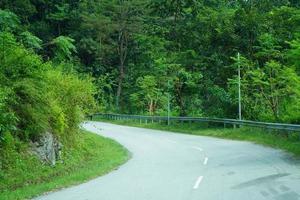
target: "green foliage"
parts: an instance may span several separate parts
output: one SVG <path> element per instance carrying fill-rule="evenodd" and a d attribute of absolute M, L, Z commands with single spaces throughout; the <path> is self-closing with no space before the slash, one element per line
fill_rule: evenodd
<path fill-rule="evenodd" d="M 13 13 L 9 11 L 3 10 L 0 9 L 0 31 L 15 31 L 20 26 L 20 22 L 18 16 Z"/>
<path fill-rule="evenodd" d="M 28 49 L 32 49 L 41 55 L 44 60 L 52 60 L 57 66 L 61 63 L 73 64 L 78 72 L 91 74 L 96 87 L 96 98 L 99 110 L 109 112 L 166 114 L 167 110 L 166 94 L 170 94 L 172 115 L 199 115 L 232 118 L 237 118 L 237 93 L 236 60 L 232 59 L 238 52 L 243 55 L 241 59 L 242 71 L 242 99 L 243 115 L 245 119 L 273 121 L 296 121 L 298 111 L 294 107 L 299 92 L 291 80 L 298 80 L 300 67 L 299 60 L 300 6 L 298 2 L 293 0 L 275 1 L 226 1 L 222 0 L 206 1 L 198 1 L 182 0 L 174 2 L 169 0 L 147 1 L 138 0 L 128 1 L 107 0 L 57 1 L 1 1 L 0 23 L 2 29 L 14 33 L 20 42 Z M 153 111 L 148 107 L 151 101 L 156 105 Z M 141 81 L 150 87 L 143 87 Z M 153 95 L 154 88 L 159 95 Z"/>
<path fill-rule="evenodd" d="M 299 60 L 300 56 L 300 34 L 299 32 L 299 36 L 294 40 L 289 43 L 291 47 L 291 49 L 289 51 L 287 56 L 290 61 L 290 62 L 296 69 L 299 75 L 300 71 L 300 58 Z"/>
<path fill-rule="evenodd" d="M 75 42 L 75 40 L 69 37 L 64 36 L 60 36 L 52 40 L 50 44 L 55 46 L 55 48 L 53 50 L 55 56 L 54 59 L 55 61 L 60 62 L 73 59 L 72 58 L 72 54 L 75 53 L 76 53 L 76 48 L 73 43 Z"/>
<path fill-rule="evenodd" d="M 15 115 L 18 120 L 18 131 L 23 132 L 16 134 L 25 139 L 35 134 L 39 134 L 48 128 L 46 120 L 47 116 L 46 105 L 46 99 L 44 95 L 44 83 L 39 79 L 43 79 L 43 71 L 48 67 L 41 62 L 40 58 L 28 52 L 17 43 L 11 34 L 5 33 L 1 33 L 0 40 L 3 40 L 2 47 L 6 49 L 3 53 L 4 58 L 0 62 L 1 67 L 0 69 L 0 73 L 4 78 L 0 80 L 1 87 L 5 87 L 11 90 L 11 95 L 8 101 L 7 109 L 11 111 Z"/>
<path fill-rule="evenodd" d="M 280 118 L 281 109 L 284 104 L 282 103 L 288 101 L 292 98 L 299 98 L 298 94 L 299 92 L 299 86 L 300 80 L 296 73 L 295 73 L 293 69 L 286 67 L 275 61 L 270 61 L 262 68 L 253 69 L 246 74 L 249 78 L 247 84 L 247 92 L 252 93 L 253 101 L 253 106 L 256 101 L 256 104 L 260 105 L 258 109 L 260 109 L 259 116 L 261 116 L 262 120 L 272 119 L 278 121 Z M 266 112 L 261 112 L 263 108 Z"/>
<path fill-rule="evenodd" d="M 42 48 L 42 40 L 35 36 L 31 33 L 27 31 L 24 32 L 20 34 L 21 37 L 21 41 L 24 46 L 30 49 L 37 50 L 41 50 Z"/>
<path fill-rule="evenodd" d="M 216 126 L 216 124 L 210 124 L 206 122 L 185 123 L 179 122 L 173 122 L 169 125 L 163 122 L 161 123 L 153 122 L 155 123 L 140 123 L 135 121 L 125 120 L 126 121 L 119 120 L 111 121 L 113 120 L 98 119 L 96 118 L 95 120 L 117 124 L 121 125 L 137 127 L 153 129 L 158 130 L 168 131 L 178 133 L 195 135 L 200 136 L 205 136 L 235 140 L 243 141 L 247 141 L 278 149 L 280 149 L 293 154 L 294 156 L 299 157 L 300 155 L 300 148 L 299 133 L 292 133 L 273 131 L 266 132 L 265 130 L 258 128 L 249 127 L 245 127 L 233 129 L 227 125 L 227 128 Z"/>
<path fill-rule="evenodd" d="M 71 134 L 75 134 L 78 128 L 78 124 L 84 119 L 85 115 L 90 113 L 91 109 L 95 107 L 93 95 L 95 90 L 92 81 L 89 77 L 85 77 L 79 78 L 75 72 L 71 73 L 66 73 L 61 70 L 53 69 L 46 72 L 46 83 L 48 91 L 47 98 L 50 99 L 49 105 L 50 109 L 53 114 L 50 119 L 51 125 L 56 133 L 68 138 Z"/>
<path fill-rule="evenodd" d="M 114 104 L 113 87 L 114 83 L 112 78 L 110 74 L 107 74 L 100 76 L 96 79 L 94 81 L 96 89 L 95 96 L 98 106 L 98 108 L 101 112 L 105 112 L 113 110 L 114 107 L 113 102 Z"/>
<path fill-rule="evenodd" d="M 8 102 L 10 95 L 9 89 L 5 88 L 1 88 L 0 91 L 0 144 L 4 139 L 5 141 L 4 135 L 5 133 L 9 133 L 10 132 L 15 131 L 16 127 L 15 128 L 17 120 L 13 113 L 10 112 L 8 108 Z"/>
<path fill-rule="evenodd" d="M 34 139 L 47 131 L 51 130 L 55 133 L 62 135 L 70 133 L 75 133 L 78 128 L 78 124 L 87 110 L 93 106 L 93 87 L 91 79 L 84 77 L 80 78 L 75 73 L 63 72 L 61 67 L 55 67 L 50 63 L 44 63 L 39 56 L 35 55 L 32 51 L 28 51 L 15 40 L 13 35 L 8 33 L 2 32 L 0 36 L 4 50 L 2 54 L 3 59 L 0 60 L 0 76 L 2 77 L 0 81 L 1 89 L 1 116 L 1 134 L 15 126 L 17 130 L 11 132 L 14 136 L 23 140 Z M 10 119 L 11 123 L 5 123 Z"/>
<path fill-rule="evenodd" d="M 12 136 L 8 135 L 5 136 L 7 142 L 1 146 L 0 150 L 1 156 L 5 156 L 5 164 L 0 165 L 0 199 L 11 200 L 16 200 L 29 199 L 46 192 L 50 190 L 55 190 L 80 183 L 89 180 L 107 173 L 124 163 L 128 158 L 128 152 L 121 145 L 110 139 L 102 137 L 98 135 L 87 132 L 81 132 L 76 135 L 75 142 L 72 146 L 68 146 L 68 151 L 64 152 L 62 155 L 64 162 L 57 162 L 55 167 L 43 164 L 37 159 L 29 155 L 23 144 L 18 144 Z M 4 147 L 6 151 L 1 151 Z M 1 168 L 1 166 L 6 166 L 5 168 Z"/>
<path fill-rule="evenodd" d="M 61 5 L 54 5 L 56 12 L 52 13 L 49 14 L 48 19 L 58 21 L 63 21 L 67 19 L 68 19 L 68 11 L 70 8 L 69 4 L 63 4 Z"/>
<path fill-rule="evenodd" d="M 29 17 L 30 17 L 36 13 L 36 9 L 31 0 L 16 0 L 12 1 L 8 0 L 3 0 L 1 1 L 0 2 L 0 8 L 9 10 L 22 17 L 22 20 L 27 21 Z"/>
<path fill-rule="evenodd" d="M 78 125 L 90 108 L 95 108 L 94 96 L 97 104 L 97 110 L 108 112 L 120 112 L 136 114 L 166 115 L 169 96 L 172 115 L 203 116 L 233 118 L 237 118 L 237 65 L 241 65 L 242 113 L 244 119 L 300 123 L 300 87 L 300 59 L 300 2 L 295 0 L 274 1 L 270 0 L 236 1 L 215 0 L 209 1 L 134 0 L 130 1 L 106 0 L 42 1 L 20 0 L 2 0 L 0 6 L 0 142 L 9 141 L 15 144 L 7 148 L 16 151 L 20 148 L 17 141 L 33 140 L 46 131 L 51 131 L 68 143 L 76 136 Z M 235 56 L 238 52 L 242 55 L 239 64 Z"/>
<path fill-rule="evenodd" d="M 153 76 L 148 76 L 150 75 L 138 78 L 136 84 L 138 88 L 138 92 L 131 94 L 131 101 L 135 103 L 137 108 L 140 109 L 141 112 L 145 112 L 145 107 L 147 110 L 148 114 L 152 115 L 156 113 L 158 108 L 163 107 L 166 101 L 166 97 L 164 98 L 163 99 L 164 94 L 162 93 L 161 89 L 158 88 L 158 83 L 155 77 Z"/>

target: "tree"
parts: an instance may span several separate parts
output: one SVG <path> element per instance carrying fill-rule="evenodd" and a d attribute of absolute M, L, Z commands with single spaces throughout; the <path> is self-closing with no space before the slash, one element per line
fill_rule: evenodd
<path fill-rule="evenodd" d="M 57 34 L 59 37 L 62 33 L 62 25 L 63 25 L 65 21 L 70 19 L 70 14 L 69 12 L 70 8 L 69 4 L 65 3 L 66 4 L 56 4 L 54 5 L 55 9 L 55 11 L 47 16 L 47 20 L 48 19 L 54 22 L 57 26 Z"/>
<path fill-rule="evenodd" d="M 171 70 L 173 71 L 173 75 L 172 79 L 174 92 L 174 98 L 179 108 L 179 115 L 181 116 L 185 116 L 189 115 L 188 110 L 190 111 L 189 107 L 190 107 L 193 101 L 195 101 L 194 97 L 198 93 L 197 89 L 199 88 L 199 83 L 202 77 L 203 76 L 199 73 L 191 73 L 187 71 L 179 65 L 174 65 Z"/>
<path fill-rule="evenodd" d="M 159 104 L 164 100 L 162 91 L 158 87 L 157 81 L 154 76 L 146 76 L 138 78 L 136 83 L 140 90 L 136 93 L 131 94 L 131 99 L 138 104 L 142 109 L 144 105 L 147 105 L 147 109 L 149 114 L 152 115 L 155 113 L 158 108 Z"/>
<path fill-rule="evenodd" d="M 285 112 L 285 104 L 295 98 L 298 98 L 299 88 L 298 84 L 300 79 L 299 78 L 293 69 L 283 65 L 273 60 L 273 61 L 268 62 L 262 67 L 250 66 L 248 70 L 244 72 L 242 83 L 243 98 L 243 102 L 245 110 L 245 115 L 251 119 L 256 118 L 260 120 L 266 120 L 270 119 L 274 121 L 280 120 L 281 116 L 281 112 Z"/>
<path fill-rule="evenodd" d="M 35 36 L 31 33 L 27 31 L 20 33 L 20 35 L 21 39 L 20 39 L 22 43 L 25 46 L 30 49 L 37 50 L 41 50 L 42 48 L 42 40 Z"/>
<path fill-rule="evenodd" d="M 243 56 L 242 83 L 243 116 L 247 119 L 273 121 L 278 120 L 297 121 L 297 113 L 295 106 L 298 99 L 297 90 L 287 90 L 293 84 L 281 75 L 284 74 L 296 82 L 300 72 L 299 56 L 300 6 L 299 2 L 294 0 L 209 0 L 203 1 L 181 0 L 111 0 L 45 0 L 41 1 L 17 0 L 13 1 L 4 0 L 0 2 L 0 30 L 14 34 L 17 41 L 31 51 L 39 54 L 43 60 L 52 62 L 56 65 L 67 63 L 64 68 L 74 68 L 81 74 L 91 74 L 98 91 L 95 96 L 101 110 L 136 114 L 137 113 L 166 114 L 165 97 L 157 99 L 150 95 L 152 100 L 145 99 L 146 93 L 153 94 L 150 89 L 156 88 L 160 94 L 170 93 L 173 115 L 199 115 L 232 118 L 236 117 L 236 80 L 236 71 L 232 67 L 237 62 L 231 58 L 239 51 Z M 4 49 L 0 56 L 5 60 Z M 286 96 L 280 96 L 277 92 L 282 92 Z"/>
<path fill-rule="evenodd" d="M 70 61 L 72 58 L 72 54 L 77 52 L 74 44 L 75 40 L 69 37 L 64 36 L 60 36 L 58 37 L 53 39 L 49 44 L 54 46 L 53 53 L 54 51 L 54 60 L 56 60 L 58 62 L 66 61 Z"/>
<path fill-rule="evenodd" d="M 20 21 L 18 17 L 18 16 L 13 13 L 9 11 L 1 10 L 0 8 L 0 31 L 7 31 L 12 32 L 16 31 L 19 27 L 20 25 Z"/>
<path fill-rule="evenodd" d="M 143 8 L 142 1 L 113 0 L 115 1 L 103 1 L 100 6 L 91 5 L 94 9 L 92 13 L 88 12 L 83 15 L 84 22 L 83 26 L 95 32 L 95 38 L 87 40 L 82 40 L 82 42 L 87 42 L 92 43 L 95 48 L 95 52 L 99 51 L 99 57 L 97 61 L 103 61 L 105 66 L 108 64 L 113 66 L 117 65 L 118 73 L 117 71 L 116 100 L 116 108 L 120 109 L 120 99 L 122 95 L 123 86 L 125 77 L 127 60 L 129 52 L 129 45 L 132 41 L 133 37 L 139 30 L 142 23 L 140 16 Z M 104 55 L 110 55 L 111 59 L 107 62 Z M 83 3 L 88 10 L 90 9 L 85 1 L 85 3 Z M 98 44 L 92 42 L 97 40 Z"/>
<path fill-rule="evenodd" d="M 291 65 L 295 67 L 298 74 L 300 74 L 300 36 L 299 34 L 299 38 L 296 39 L 290 42 L 289 43 L 291 47 L 292 48 L 288 51 L 287 55 L 287 59 L 288 58 L 291 64 Z"/>

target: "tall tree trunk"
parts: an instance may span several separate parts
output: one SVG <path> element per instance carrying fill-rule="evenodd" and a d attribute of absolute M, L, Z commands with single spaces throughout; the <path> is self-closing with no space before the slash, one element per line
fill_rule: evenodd
<path fill-rule="evenodd" d="M 119 107 L 120 103 L 120 99 L 122 94 L 123 83 L 125 76 L 125 63 L 127 56 L 128 36 L 125 28 L 122 27 L 120 31 L 119 30 L 118 44 L 119 62 L 120 60 L 119 71 L 118 84 L 116 98 L 116 105 L 117 109 L 121 109 Z"/>
<path fill-rule="evenodd" d="M 153 101 L 154 100 L 150 99 L 149 108 L 149 114 L 152 115 L 153 115 Z"/>
<path fill-rule="evenodd" d="M 117 90 L 116 101 L 116 105 L 119 110 L 119 107 L 120 99 L 122 92 L 123 81 L 125 76 L 124 69 L 124 65 L 122 64 L 120 64 L 119 69 L 118 85 Z"/>

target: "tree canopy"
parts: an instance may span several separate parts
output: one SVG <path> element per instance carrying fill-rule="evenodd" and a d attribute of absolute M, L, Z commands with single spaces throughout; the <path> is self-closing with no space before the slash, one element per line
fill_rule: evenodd
<path fill-rule="evenodd" d="M 172 115 L 238 118 L 236 54 L 241 53 L 242 110 L 244 119 L 300 123 L 299 87 L 300 63 L 300 2 L 295 0 L 253 0 L 249 1 L 239 0 L 200 0 L 196 1 L 186 0 L 117 0 L 45 0 L 41 1 L 25 0 L 0 0 L 0 31 L 12 33 L 17 41 L 29 51 L 39 55 L 44 62 L 50 61 L 57 65 L 61 64 L 70 65 L 79 75 L 88 74 L 92 76 L 96 91 L 95 96 L 99 111 L 137 114 L 166 115 L 168 96 L 170 96 Z M 2 90 L 0 96 L 9 95 L 10 91 Z M 0 100 L 0 110 L 6 103 Z M 2 50 L 1 57 L 5 63 L 5 55 Z M 9 72 L 3 76 L 7 79 Z M 3 50 L 8 48 L 2 45 Z"/>

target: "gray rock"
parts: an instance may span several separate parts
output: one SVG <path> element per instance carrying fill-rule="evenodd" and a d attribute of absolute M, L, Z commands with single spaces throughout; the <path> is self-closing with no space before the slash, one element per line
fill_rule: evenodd
<path fill-rule="evenodd" d="M 35 155 L 43 162 L 54 166 L 57 163 L 55 162 L 61 159 L 61 157 L 62 145 L 54 135 L 48 132 L 47 132 L 41 136 L 38 141 L 34 142 L 31 143 L 31 152 Z"/>

